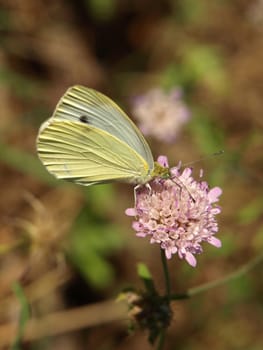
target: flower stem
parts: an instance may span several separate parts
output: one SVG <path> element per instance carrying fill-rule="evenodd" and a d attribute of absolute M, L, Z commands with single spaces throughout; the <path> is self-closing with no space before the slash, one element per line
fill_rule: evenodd
<path fill-rule="evenodd" d="M 214 281 L 209 282 L 199 285 L 199 286 L 188 289 L 189 290 L 184 293 L 180 294 L 173 294 L 171 295 L 171 299 L 175 300 L 188 298 L 204 292 L 208 290 L 219 286 L 241 277 L 247 273 L 251 270 L 257 265 L 261 262 L 263 261 L 263 251 L 262 253 L 253 258 L 245 264 L 243 265 L 235 271 L 225 276 Z"/>
<path fill-rule="evenodd" d="M 167 259 L 165 255 L 165 252 L 162 248 L 161 250 L 161 257 L 163 270 L 164 274 L 165 282 L 166 292 L 166 296 L 168 300 L 168 302 L 171 298 L 171 290 L 170 279 L 169 272 L 167 264 Z"/>
<path fill-rule="evenodd" d="M 163 330 L 160 334 L 158 341 L 157 347 L 156 350 L 162 350 L 163 348 L 165 337 L 165 331 Z"/>

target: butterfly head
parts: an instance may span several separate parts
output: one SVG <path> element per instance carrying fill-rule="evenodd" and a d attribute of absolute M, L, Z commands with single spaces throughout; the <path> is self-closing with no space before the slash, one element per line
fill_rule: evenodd
<path fill-rule="evenodd" d="M 169 178 L 170 176 L 170 171 L 169 167 L 164 166 L 159 163 L 160 162 L 155 162 L 154 164 L 154 168 L 152 174 L 153 178 L 154 177 Z"/>

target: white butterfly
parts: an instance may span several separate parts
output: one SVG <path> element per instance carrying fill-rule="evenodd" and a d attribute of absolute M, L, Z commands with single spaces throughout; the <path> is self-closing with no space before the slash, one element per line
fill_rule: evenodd
<path fill-rule="evenodd" d="M 86 186 L 94 184 L 116 181 L 121 181 L 136 184 L 145 184 L 157 175 L 166 175 L 168 170 L 154 161 L 150 148 L 140 131 L 125 113 L 108 97 L 92 89 L 81 86 L 73 86 L 67 90 L 60 100 L 51 118 L 44 122 L 40 128 L 37 143 L 37 150 L 40 159 L 50 173 L 59 179 L 69 180 Z"/>

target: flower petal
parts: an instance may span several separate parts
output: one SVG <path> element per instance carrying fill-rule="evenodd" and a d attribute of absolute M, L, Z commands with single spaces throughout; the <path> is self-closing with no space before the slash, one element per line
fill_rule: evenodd
<path fill-rule="evenodd" d="M 185 259 L 189 264 L 190 265 L 193 267 L 196 267 L 197 261 L 193 254 L 189 252 L 186 252 L 185 257 Z"/>
<path fill-rule="evenodd" d="M 157 162 L 162 166 L 168 168 L 169 166 L 168 162 L 168 158 L 165 156 L 161 155 L 157 158 Z"/>
<path fill-rule="evenodd" d="M 212 236 L 208 238 L 207 242 L 214 246 L 218 248 L 220 248 L 222 245 L 221 241 L 217 238 L 213 236 Z"/>
<path fill-rule="evenodd" d="M 208 199 L 209 197 L 210 203 L 218 202 L 216 201 L 220 200 L 218 198 L 222 193 L 222 189 L 219 187 L 215 187 L 211 189 L 208 194 Z"/>
<path fill-rule="evenodd" d="M 137 210 L 134 208 L 128 208 L 125 210 L 125 214 L 128 216 L 136 216 L 137 214 Z"/>
<path fill-rule="evenodd" d="M 189 178 L 191 176 L 192 172 L 192 168 L 185 168 L 183 171 L 182 175 L 181 176 L 185 178 Z"/>

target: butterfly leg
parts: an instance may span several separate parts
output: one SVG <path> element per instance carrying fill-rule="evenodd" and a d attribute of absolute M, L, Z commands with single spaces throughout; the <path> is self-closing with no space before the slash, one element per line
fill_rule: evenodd
<path fill-rule="evenodd" d="M 144 184 L 146 185 L 142 185 L 140 184 L 135 186 L 134 189 L 134 208 L 136 208 L 137 204 L 137 190 L 141 188 L 143 186 L 145 186 L 149 191 L 151 195 L 152 189 L 149 183 Z"/>

